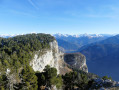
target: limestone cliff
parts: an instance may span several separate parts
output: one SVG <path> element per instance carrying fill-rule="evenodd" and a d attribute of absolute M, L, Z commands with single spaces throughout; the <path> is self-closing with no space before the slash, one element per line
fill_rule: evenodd
<path fill-rule="evenodd" d="M 59 51 L 57 42 L 55 39 L 54 41 L 49 43 L 50 47 L 50 49 L 45 49 L 41 51 L 42 50 L 40 50 L 36 52 L 35 53 L 33 60 L 31 60 L 30 64 L 34 70 L 34 71 L 38 71 L 42 72 L 46 65 L 50 65 L 51 67 L 55 67 L 57 69 L 58 73 L 59 75 L 59 73 L 62 74 L 66 74 L 64 73 L 68 72 L 72 70 L 68 68 L 66 63 L 76 68 L 80 68 L 79 69 L 84 71 L 87 72 L 88 72 L 88 69 L 86 63 L 86 59 L 84 55 L 77 53 L 79 54 L 65 54 L 60 51 Z M 66 62 L 65 64 L 64 59 Z"/>
<path fill-rule="evenodd" d="M 42 72 L 46 65 L 50 65 L 51 67 L 55 67 L 57 70 L 59 75 L 59 73 L 63 71 L 61 71 L 63 67 L 64 69 L 65 67 L 63 65 L 64 62 L 63 57 L 64 54 L 60 52 L 59 53 L 58 45 L 56 40 L 54 40 L 54 41 L 49 43 L 50 47 L 50 49 L 45 49 L 41 51 L 37 51 L 35 54 L 33 59 L 30 63 L 30 64 L 34 70 L 34 71 L 38 71 Z"/>
<path fill-rule="evenodd" d="M 88 69 L 86 63 L 86 57 L 80 53 L 68 53 L 70 54 L 65 54 L 64 57 L 65 62 L 72 66 L 74 68 L 81 70 L 85 72 L 88 72 Z"/>

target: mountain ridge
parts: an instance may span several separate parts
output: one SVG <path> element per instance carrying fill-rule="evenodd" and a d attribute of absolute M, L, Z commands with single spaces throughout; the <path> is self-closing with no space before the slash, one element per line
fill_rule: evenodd
<path fill-rule="evenodd" d="M 97 37 L 110 36 L 115 36 L 117 34 L 86 34 L 88 33 L 82 34 L 72 34 L 74 35 L 70 34 L 65 34 L 57 33 L 55 34 L 50 34 L 53 36 L 58 37 L 56 36 L 61 37 L 69 37 L 67 36 L 78 37 L 76 38 L 81 37 L 85 37 L 83 36 L 88 37 L 86 36 L 93 37 Z M 0 37 L 12 37 L 20 35 L 27 35 L 25 34 L 0 34 Z M 27 33 L 30 34 L 39 34 L 37 33 Z"/>
<path fill-rule="evenodd" d="M 118 69 L 119 69 L 118 65 L 119 61 L 119 54 L 118 56 L 119 50 L 119 35 L 115 35 L 117 36 L 110 37 L 106 39 L 99 42 L 93 43 L 85 46 L 78 50 L 80 52 L 86 56 L 87 60 L 87 64 L 90 72 L 96 73 L 97 74 L 101 76 L 106 75 L 112 76 L 113 79 L 118 80 L 119 80 L 119 78 L 117 77 L 119 74 Z"/>
<path fill-rule="evenodd" d="M 86 45 L 99 41 L 104 40 L 114 35 L 104 34 L 79 34 L 78 36 L 76 35 L 62 34 L 54 34 L 54 36 L 57 40 L 60 47 L 63 47 L 66 51 L 66 53 L 75 52 L 80 48 Z M 70 48 L 72 47 L 72 52 Z M 65 40 L 65 44 L 64 42 Z M 61 41 L 58 41 L 59 40 Z M 73 45 L 70 45 L 71 44 Z"/>
<path fill-rule="evenodd" d="M 117 34 L 86 34 L 88 33 L 82 34 L 72 34 L 74 35 L 69 34 L 65 34 L 55 33 L 57 34 L 52 34 L 53 36 L 58 37 L 77 37 L 75 38 L 83 37 L 87 37 L 91 38 L 96 37 L 100 37 L 107 36 L 107 37 L 111 36 L 115 36 Z"/>

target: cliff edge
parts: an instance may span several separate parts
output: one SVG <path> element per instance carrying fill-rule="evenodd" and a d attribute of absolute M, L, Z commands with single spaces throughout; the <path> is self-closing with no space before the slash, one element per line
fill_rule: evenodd
<path fill-rule="evenodd" d="M 66 53 L 64 56 L 64 61 L 70 65 L 73 67 L 71 68 L 75 68 L 83 71 L 88 73 L 88 68 L 86 64 L 86 58 L 83 54 L 79 53 Z"/>

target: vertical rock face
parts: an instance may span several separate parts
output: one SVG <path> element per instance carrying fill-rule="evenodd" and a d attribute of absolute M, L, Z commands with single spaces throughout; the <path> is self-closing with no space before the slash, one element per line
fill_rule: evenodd
<path fill-rule="evenodd" d="M 70 65 L 76 67 L 74 68 L 79 68 L 79 69 L 84 71 L 87 72 L 88 72 L 87 66 L 86 63 L 86 59 L 84 55 L 80 54 L 65 54 L 64 56 L 64 53 L 60 52 L 58 48 L 58 45 L 56 40 L 53 40 L 55 41 L 49 43 L 50 47 L 50 49 L 45 49 L 41 51 L 42 50 L 37 51 L 34 56 L 33 60 L 31 60 L 30 65 L 35 70 L 33 71 L 38 71 L 42 72 L 46 65 L 50 65 L 51 67 L 55 67 L 57 69 L 58 73 L 59 75 L 59 73 L 62 74 L 66 74 L 64 73 L 68 72 L 72 70 L 68 68 L 66 63 L 67 63 L 70 64 Z M 65 64 L 64 59 L 66 62 Z"/>
<path fill-rule="evenodd" d="M 30 63 L 30 64 L 34 70 L 34 71 L 38 71 L 42 72 L 46 65 L 50 65 L 51 67 L 55 67 L 57 70 L 59 74 L 59 62 L 58 64 L 59 60 L 62 60 L 61 56 L 64 55 L 58 51 L 58 46 L 56 40 L 54 40 L 54 41 L 49 43 L 50 45 L 50 49 L 45 49 L 41 51 L 37 51 L 35 54 L 35 55 L 33 59 Z"/>
<path fill-rule="evenodd" d="M 70 54 L 65 54 L 64 57 L 65 62 L 72 66 L 74 68 L 81 70 L 85 72 L 88 72 L 88 69 L 86 64 L 86 60 L 85 56 L 80 53 L 68 53 Z"/>

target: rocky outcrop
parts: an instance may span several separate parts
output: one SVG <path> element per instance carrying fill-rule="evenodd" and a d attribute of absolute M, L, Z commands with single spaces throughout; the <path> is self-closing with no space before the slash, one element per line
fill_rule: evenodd
<path fill-rule="evenodd" d="M 88 69 L 86 64 L 86 60 L 85 56 L 79 53 L 69 54 L 65 54 L 61 52 L 58 48 L 58 45 L 56 40 L 53 40 L 55 41 L 49 43 L 50 47 L 49 49 L 45 49 L 41 51 L 42 50 L 37 51 L 34 56 L 33 60 L 31 60 L 30 64 L 34 70 L 34 71 L 38 71 L 42 72 L 46 65 L 50 65 L 51 67 L 55 67 L 57 69 L 58 73 L 59 75 L 59 73 L 61 74 L 65 74 L 66 72 L 73 71 L 67 67 L 67 64 L 66 64 L 67 63 L 75 68 L 77 68 L 86 72 L 88 72 Z M 64 60 L 67 62 L 65 64 Z"/>
<path fill-rule="evenodd" d="M 92 82 L 92 84 L 89 90 L 96 90 L 94 89 L 99 90 L 119 90 L 118 84 L 119 86 L 118 82 L 114 81 L 110 79 L 94 78 L 96 79 L 93 79 L 90 83 Z"/>
<path fill-rule="evenodd" d="M 33 59 L 30 63 L 30 64 L 34 70 L 34 71 L 38 71 L 42 72 L 46 65 L 50 65 L 51 67 L 55 67 L 57 70 L 59 75 L 60 71 L 62 73 L 62 71 L 61 70 L 65 68 L 66 67 L 62 65 L 64 65 L 64 60 L 63 59 L 64 53 L 60 52 L 58 48 L 58 45 L 56 40 L 54 40 L 54 41 L 49 43 L 50 47 L 50 49 L 45 49 L 41 51 L 41 50 L 36 52 Z M 64 70 L 67 72 L 68 72 L 68 70 Z"/>
<path fill-rule="evenodd" d="M 67 53 L 69 54 L 65 54 L 64 57 L 65 62 L 72 66 L 74 68 L 81 70 L 85 72 L 88 72 L 88 69 L 86 63 L 86 57 L 80 53 Z"/>

